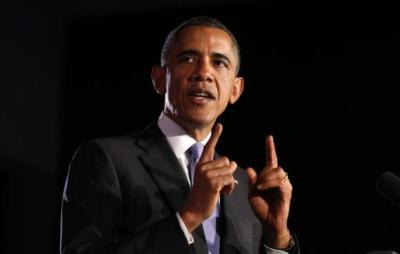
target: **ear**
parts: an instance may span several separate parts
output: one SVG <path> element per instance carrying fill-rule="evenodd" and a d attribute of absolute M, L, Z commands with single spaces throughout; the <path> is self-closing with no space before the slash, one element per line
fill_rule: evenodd
<path fill-rule="evenodd" d="M 166 69 L 158 65 L 156 65 L 152 67 L 151 76 L 153 86 L 156 92 L 160 95 L 164 95 L 166 92 Z"/>
<path fill-rule="evenodd" d="M 234 83 L 232 91 L 229 102 L 231 103 L 229 104 L 233 104 L 238 100 L 242 93 L 244 89 L 244 79 L 241 77 L 236 77 L 234 81 Z"/>

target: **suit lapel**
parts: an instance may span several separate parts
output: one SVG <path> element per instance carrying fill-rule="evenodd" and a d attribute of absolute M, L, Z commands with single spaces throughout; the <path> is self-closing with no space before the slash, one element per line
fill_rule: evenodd
<path fill-rule="evenodd" d="M 181 208 L 190 190 L 190 187 L 182 168 L 178 160 L 172 150 L 165 137 L 155 122 L 137 136 L 137 144 L 148 152 L 143 154 L 140 157 L 143 163 L 147 168 L 160 189 L 171 211 L 176 212 Z M 195 240 L 194 247 L 195 254 L 207 254 L 207 247 L 203 229 L 201 225 L 192 233 Z"/>
<path fill-rule="evenodd" d="M 241 253 L 242 247 L 240 244 L 241 239 L 238 234 L 239 230 L 235 215 L 234 215 L 233 211 L 238 208 L 234 206 L 234 202 L 233 197 L 223 194 L 221 197 L 221 208 L 222 212 L 221 216 L 220 227 L 221 243 L 220 254 L 228 254 Z"/>
<path fill-rule="evenodd" d="M 200 226 L 195 229 L 192 233 L 192 235 L 194 239 L 194 252 L 197 254 L 208 254 L 208 251 L 207 244 L 202 224 L 200 224 Z"/>
<path fill-rule="evenodd" d="M 137 138 L 138 145 L 145 149 L 147 152 L 141 155 L 140 158 L 148 170 L 159 187 L 172 211 L 176 211 L 180 209 L 190 189 L 190 187 L 183 172 L 182 168 L 162 132 L 154 122 Z"/>

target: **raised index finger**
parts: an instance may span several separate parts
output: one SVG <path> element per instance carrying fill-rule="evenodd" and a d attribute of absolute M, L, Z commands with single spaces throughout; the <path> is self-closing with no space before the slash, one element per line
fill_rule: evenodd
<path fill-rule="evenodd" d="M 205 162 L 212 161 L 214 158 L 214 154 L 215 148 L 217 144 L 219 138 L 222 132 L 222 124 L 218 123 L 214 126 L 211 136 L 209 140 L 205 146 L 202 154 L 199 160 L 199 163 L 203 163 Z"/>
<path fill-rule="evenodd" d="M 272 135 L 268 135 L 266 139 L 266 167 L 269 168 L 274 168 L 278 167 L 278 160 L 275 148 L 273 137 Z"/>

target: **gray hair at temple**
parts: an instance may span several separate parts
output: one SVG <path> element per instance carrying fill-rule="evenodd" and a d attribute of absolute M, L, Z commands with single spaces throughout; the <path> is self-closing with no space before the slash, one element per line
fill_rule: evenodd
<path fill-rule="evenodd" d="M 188 27 L 201 26 L 215 28 L 225 31 L 230 37 L 236 54 L 237 60 L 236 74 L 238 74 L 240 67 L 240 50 L 239 45 L 235 37 L 231 31 L 221 22 L 217 19 L 205 16 L 199 16 L 183 22 L 169 33 L 164 42 L 161 53 L 161 66 L 163 67 L 165 66 L 169 51 L 175 40 L 181 31 Z"/>

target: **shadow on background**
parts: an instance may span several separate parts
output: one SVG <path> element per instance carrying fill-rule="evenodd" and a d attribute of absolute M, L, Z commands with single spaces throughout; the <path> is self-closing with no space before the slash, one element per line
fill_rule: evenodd
<path fill-rule="evenodd" d="M 71 1 L 63 6 L 42 2 L 45 8 L 23 7 L 15 5 L 12 9 L 19 19 L 10 14 L 7 20 L 10 25 L 1 49 L 4 56 L 1 63 L 10 70 L 4 75 L 5 92 L 1 99 L 4 112 L 1 116 L 4 137 L 0 147 L 1 177 L 1 229 L 4 237 L 0 249 L 0 253 L 57 252 L 60 203 L 63 184 L 69 160 L 77 147 L 84 141 L 98 137 L 119 135 L 141 129 L 160 114 L 162 99 L 154 93 L 150 79 L 150 70 L 153 64 L 158 63 L 161 46 L 167 32 L 181 21 L 194 15 L 208 15 L 217 17 L 233 30 L 241 46 L 243 60 L 241 74 L 246 78 L 246 90 L 240 101 L 226 112 L 220 119 L 225 128 L 218 151 L 238 161 L 240 165 L 262 167 L 264 162 L 264 136 L 274 133 L 281 165 L 289 172 L 295 189 L 291 220 L 302 243 L 303 253 L 362 253 L 374 249 L 393 249 L 399 251 L 399 210 L 386 202 L 375 192 L 375 180 L 382 172 L 390 170 L 399 175 L 398 145 L 400 141 L 399 126 L 396 117 L 400 108 L 395 87 L 399 82 L 396 68 L 399 57 L 399 33 L 387 8 L 383 10 L 375 6 L 353 4 L 321 5 L 316 12 L 313 5 L 283 6 L 253 2 L 228 4 L 221 0 L 218 4 L 188 5 L 178 7 L 178 0 L 169 6 L 160 2 L 153 6 L 143 3 L 99 3 Z"/>

